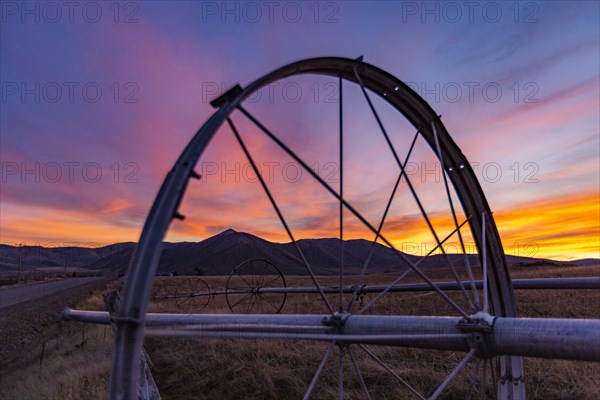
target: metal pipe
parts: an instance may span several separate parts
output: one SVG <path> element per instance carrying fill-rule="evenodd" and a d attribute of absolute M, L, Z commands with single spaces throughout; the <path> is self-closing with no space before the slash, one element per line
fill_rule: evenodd
<path fill-rule="evenodd" d="M 577 277 L 573 278 L 544 278 L 522 279 L 512 279 L 513 289 L 600 289 L 600 277 Z M 430 285 L 423 283 L 416 283 L 414 284 L 405 284 L 392 287 L 389 291 L 399 292 L 422 291 L 431 291 Z M 453 282 L 435 282 L 442 290 L 460 290 L 459 286 Z M 365 293 L 382 291 L 386 286 L 368 286 L 363 289 Z M 483 280 L 476 280 L 475 283 L 477 289 L 483 289 Z M 465 280 L 464 284 L 470 283 Z"/>
<path fill-rule="evenodd" d="M 576 277 L 572 278 L 543 278 L 521 279 L 512 279 L 513 289 L 600 289 L 600 277 Z M 253 293 L 273 294 L 282 293 L 298 293 L 307 294 L 320 292 L 314 287 L 286 287 L 284 288 L 258 288 L 245 290 L 241 289 L 226 291 L 199 292 L 194 294 L 194 296 L 205 296 L 226 294 L 227 293 L 231 295 Z M 432 291 L 431 286 L 427 283 L 414 283 L 412 284 L 404 284 L 391 287 L 388 291 L 395 292 L 407 292 Z M 365 285 L 358 293 L 380 293 L 389 286 L 381 285 Z M 448 281 L 446 282 L 435 282 L 438 287 L 443 290 L 460 290 L 459 285 L 454 281 Z M 339 293 L 339 287 L 321 287 L 324 293 Z M 355 289 L 354 285 L 342 288 L 344 293 L 353 293 Z M 483 288 L 483 280 L 477 280 L 473 282 L 478 290 Z M 463 285 L 470 284 L 470 281 L 463 281 Z"/>
<path fill-rule="evenodd" d="M 261 314 L 257 315 L 213 314 L 160 314 L 148 313 L 145 319 L 147 335 L 194 336 L 204 337 L 318 340 L 421 348 L 467 352 L 471 348 L 468 338 L 487 335 L 489 346 L 486 350 L 490 355 L 515 355 L 547 358 L 600 361 L 600 320 L 582 319 L 506 318 L 496 317 L 490 326 L 491 333 L 476 329 L 467 331 L 461 328 L 466 320 L 458 317 L 418 316 L 367 316 L 359 315 L 349 316 L 342 326 L 331 326 L 327 315 L 277 315 Z M 62 319 L 104 324 L 112 323 L 108 312 L 74 310 L 67 307 L 62 314 Z M 326 326 L 332 329 L 313 333 L 313 329 Z M 224 325 L 220 330 L 217 325 Z"/>
<path fill-rule="evenodd" d="M 523 279 L 513 280 L 513 288 L 516 289 L 600 289 L 600 276 L 596 277 L 586 277 L 564 278 L 550 278 L 528 279 Z"/>
<path fill-rule="evenodd" d="M 600 320 L 582 319 L 555 319 L 497 318 L 494 327 L 494 345 L 496 354 L 514 354 L 535 357 L 563 359 L 571 359 L 593 361 L 600 361 Z"/>

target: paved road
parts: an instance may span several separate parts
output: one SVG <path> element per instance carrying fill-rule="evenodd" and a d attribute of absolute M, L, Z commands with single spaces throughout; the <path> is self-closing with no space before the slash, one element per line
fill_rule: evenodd
<path fill-rule="evenodd" d="M 44 283 L 33 284 L 24 286 L 4 289 L 0 289 L 0 308 L 18 304 L 27 301 L 40 298 L 59 292 L 67 290 L 74 287 L 102 279 L 101 277 L 86 277 L 84 278 L 71 278 L 63 280 Z"/>

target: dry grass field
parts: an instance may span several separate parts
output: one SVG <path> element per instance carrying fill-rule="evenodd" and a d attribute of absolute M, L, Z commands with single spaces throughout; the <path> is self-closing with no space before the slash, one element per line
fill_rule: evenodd
<path fill-rule="evenodd" d="M 153 363 L 153 374 L 164 399 L 297 399 L 302 397 L 327 347 L 324 343 L 302 342 L 283 342 L 272 340 L 241 340 L 162 338 L 146 338 L 146 347 Z M 84 326 L 78 323 L 58 323 L 45 333 L 17 368 L 4 374 L 0 383 L 0 399 L 105 399 L 109 372 L 112 335 L 110 327 Z M 537 359 L 526 359 L 527 390 L 529 399 L 600 399 L 600 363 Z M 430 395 L 463 356 L 459 353 L 371 346 L 372 350 L 422 394 Z M 600 318 L 600 290 L 521 290 L 516 292 L 520 316 L 535 317 Z M 436 293 L 389 293 L 370 312 L 374 314 L 417 315 L 457 315 Z M 389 374 L 358 349 L 352 350 L 366 383 L 375 399 L 394 399 L 413 398 Z M 599 267 L 557 267 L 513 267 L 512 278 L 543 277 L 600 276 Z M 329 360 L 313 394 L 314 399 L 337 398 L 338 354 L 336 349 Z M 289 294 L 282 313 L 325 313 L 325 309 L 318 295 Z M 346 399 L 362 398 L 358 378 L 347 354 L 343 359 Z M 468 389 L 471 366 L 467 366 L 442 398 L 447 399 L 464 399 Z M 194 312 L 193 306 L 177 306 L 173 300 L 152 302 L 150 312 Z M 155 293 L 170 292 L 187 277 L 160 277 L 155 280 Z M 223 296 L 214 296 L 202 313 L 230 313 Z M 95 291 L 87 300 L 77 305 L 81 308 L 103 310 L 102 291 Z M 367 276 L 367 284 L 385 284 L 395 277 L 394 273 Z M 288 286 L 310 286 L 309 277 L 287 276 Z M 224 288 L 226 277 L 201 277 L 214 289 Z M 319 277 L 320 284 L 334 286 L 338 284 L 338 277 Z M 449 280 L 445 272 L 429 271 L 435 280 Z M 453 292 L 450 296 L 460 304 L 465 304 L 459 292 Z M 330 295 L 331 304 L 337 304 L 337 295 Z M 405 282 L 419 282 L 418 278 L 410 277 Z M 122 282 L 116 281 L 109 287 L 118 287 Z M 354 283 L 353 277 L 347 277 L 346 283 Z M 363 302 L 368 302 L 374 295 L 367 295 Z"/>

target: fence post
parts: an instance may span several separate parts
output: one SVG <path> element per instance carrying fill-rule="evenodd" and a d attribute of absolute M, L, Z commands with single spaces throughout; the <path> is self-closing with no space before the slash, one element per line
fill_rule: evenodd
<path fill-rule="evenodd" d="M 160 393 L 152 376 L 151 371 L 152 363 L 144 347 L 142 349 L 142 355 L 140 365 L 140 382 L 138 392 L 138 396 L 140 400 L 161 400 Z M 114 290 L 104 292 L 103 297 L 105 305 L 112 318 L 116 315 L 120 305 L 120 297 L 117 289 L 112 289 Z M 112 326 L 116 332 L 116 327 L 113 321 Z"/>

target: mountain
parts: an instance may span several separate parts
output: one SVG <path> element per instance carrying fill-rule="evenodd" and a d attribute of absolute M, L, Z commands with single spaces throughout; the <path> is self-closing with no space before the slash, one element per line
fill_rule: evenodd
<path fill-rule="evenodd" d="M 176 271 L 182 274 L 193 274 L 218 275 L 229 274 L 236 266 L 249 259 L 265 259 L 277 266 L 284 274 L 293 275 L 307 274 L 306 268 L 294 243 L 277 243 L 268 241 L 253 235 L 229 229 L 216 235 L 199 242 L 164 243 L 158 269 L 160 271 Z M 71 247 L 46 248 L 38 246 L 25 246 L 20 249 L 23 270 L 53 267 L 58 269 L 64 266 L 86 268 L 111 273 L 122 273 L 126 271 L 136 246 L 135 242 L 126 242 L 97 248 Z M 345 272 L 351 274 L 360 272 L 368 256 L 372 253 L 369 265 L 369 272 L 381 272 L 402 271 L 408 266 L 391 248 L 362 239 L 344 241 L 344 258 Z M 296 242 L 316 275 L 338 274 L 341 240 L 334 238 L 321 238 L 319 239 L 301 239 Z M 589 265 L 600 264 L 600 259 L 588 259 L 565 262 L 507 255 L 508 264 L 530 266 L 543 264 L 560 265 Z M 0 245 L 0 270 L 17 270 L 19 260 L 19 248 L 7 245 Z M 433 268 L 446 266 L 445 255 L 434 255 L 422 261 L 421 265 Z M 451 254 L 447 256 L 454 265 L 464 265 L 464 255 Z M 422 257 L 402 253 L 403 257 L 413 263 L 418 262 Z M 477 255 L 468 255 L 471 266 L 479 267 L 479 259 Z"/>
<path fill-rule="evenodd" d="M 60 247 L 25 246 L 20 247 L 3 244 L 0 244 L 0 269 L 19 269 L 19 252 L 23 269 L 28 269 L 54 267 L 72 267 L 89 268 L 99 260 L 106 259 L 106 267 L 110 266 L 110 261 L 121 255 L 128 248 L 130 254 L 137 244 L 130 242 L 128 243 L 119 243 L 97 248 L 72 246 Z"/>
<path fill-rule="evenodd" d="M 160 259 L 159 270 L 168 271 L 179 271 L 185 273 L 195 273 L 197 269 L 208 275 L 228 274 L 238 265 L 247 260 L 255 258 L 265 259 L 280 267 L 285 265 L 285 273 L 292 274 L 301 274 L 305 273 L 299 258 L 285 249 L 282 245 L 264 240 L 251 234 L 239 232 L 230 229 L 198 243 L 177 243 L 164 249 Z"/>

